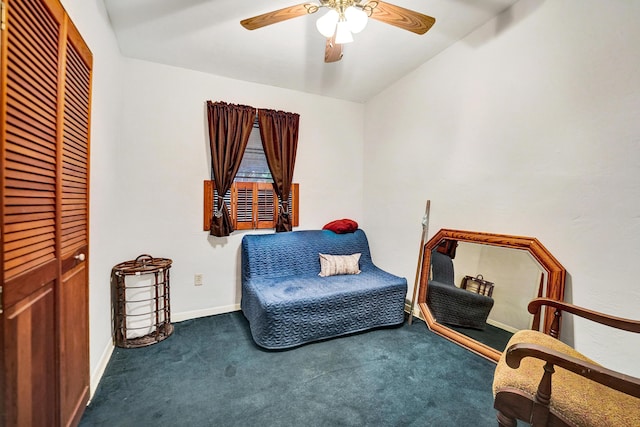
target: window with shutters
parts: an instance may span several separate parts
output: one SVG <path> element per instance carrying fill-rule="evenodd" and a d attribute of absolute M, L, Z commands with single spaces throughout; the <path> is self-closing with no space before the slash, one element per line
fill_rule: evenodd
<path fill-rule="evenodd" d="M 276 193 L 271 182 L 241 182 L 237 181 L 232 184 L 231 190 L 224 197 L 225 202 L 230 211 L 231 219 L 235 230 L 262 229 L 274 228 L 276 223 L 278 206 Z M 217 195 L 213 181 L 207 179 L 204 183 L 204 212 L 203 231 L 209 231 L 213 209 L 217 207 Z M 294 227 L 299 226 L 298 202 L 299 184 L 293 182 L 289 197 L 289 212 Z"/>
<path fill-rule="evenodd" d="M 234 230 L 263 229 L 275 228 L 277 218 L 278 200 L 272 184 L 273 180 L 267 162 L 260 135 L 257 118 L 256 119 L 240 166 L 230 191 L 223 197 L 229 210 Z M 217 207 L 217 195 L 213 181 L 207 180 L 204 184 L 204 215 L 203 230 L 209 231 L 212 213 Z M 298 184 L 293 182 L 289 197 L 289 213 L 292 219 L 293 226 L 299 226 L 298 213 Z"/>

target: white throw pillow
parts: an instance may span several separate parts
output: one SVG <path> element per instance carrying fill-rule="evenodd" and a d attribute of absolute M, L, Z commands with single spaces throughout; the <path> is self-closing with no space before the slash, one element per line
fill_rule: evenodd
<path fill-rule="evenodd" d="M 358 274 L 360 273 L 359 264 L 359 260 L 361 256 L 361 253 L 357 253 L 349 255 L 330 255 L 319 253 L 321 269 L 319 276 L 324 277 L 335 275 Z"/>

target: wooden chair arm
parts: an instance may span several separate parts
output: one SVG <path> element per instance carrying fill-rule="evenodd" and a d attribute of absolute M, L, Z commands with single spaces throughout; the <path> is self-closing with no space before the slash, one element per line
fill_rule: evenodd
<path fill-rule="evenodd" d="M 537 344 L 518 343 L 508 347 L 506 355 L 506 362 L 508 366 L 514 369 L 519 367 L 522 359 L 526 357 L 533 357 L 544 361 L 567 370 L 616 390 L 640 399 L 640 379 L 611 370 L 596 364 L 585 361 Z"/>
<path fill-rule="evenodd" d="M 637 333 L 640 333 L 640 321 L 616 317 L 577 306 L 568 303 L 545 298 L 536 298 L 529 303 L 528 310 L 531 314 L 536 314 L 541 308 L 541 306 L 549 306 L 561 311 L 568 312 L 595 322 L 619 329 Z"/>

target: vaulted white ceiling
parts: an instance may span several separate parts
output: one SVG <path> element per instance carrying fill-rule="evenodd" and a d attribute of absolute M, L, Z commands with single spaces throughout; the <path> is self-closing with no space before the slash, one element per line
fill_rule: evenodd
<path fill-rule="evenodd" d="M 344 46 L 344 58 L 336 63 L 324 63 L 325 38 L 316 31 L 315 21 L 325 13 L 323 8 L 316 14 L 299 17 L 251 31 L 245 29 L 239 24 L 242 19 L 301 3 L 294 0 L 103 0 L 114 28 L 121 52 L 126 56 L 205 72 L 226 77 L 328 96 L 363 103 L 380 92 L 516 2 L 518 0 L 391 0 L 387 2 L 434 17 L 437 23 L 425 34 L 419 35 L 370 19 L 365 30 L 354 36 L 355 41 Z"/>

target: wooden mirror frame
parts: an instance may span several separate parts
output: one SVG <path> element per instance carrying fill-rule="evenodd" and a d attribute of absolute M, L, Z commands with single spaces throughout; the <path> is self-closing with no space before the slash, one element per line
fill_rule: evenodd
<path fill-rule="evenodd" d="M 546 294 L 542 296 L 563 302 L 565 284 L 566 270 L 555 258 L 536 238 L 508 235 L 447 229 L 441 229 L 424 245 L 423 250 L 418 299 L 418 304 L 420 311 L 430 330 L 469 349 L 470 350 L 491 360 L 496 361 L 500 358 L 502 352 L 477 341 L 446 326 L 437 322 L 427 305 L 427 290 L 430 271 L 431 252 L 444 239 L 525 250 L 529 252 L 546 272 Z M 544 333 L 549 333 L 554 317 L 553 310 L 545 310 L 543 328 Z M 540 324 L 540 312 L 533 317 L 532 326 Z"/>

